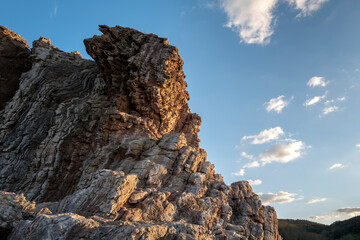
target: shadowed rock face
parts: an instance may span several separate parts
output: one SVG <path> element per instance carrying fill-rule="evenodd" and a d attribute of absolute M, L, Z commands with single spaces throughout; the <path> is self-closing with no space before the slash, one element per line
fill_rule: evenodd
<path fill-rule="evenodd" d="M 22 73 L 28 71 L 31 66 L 30 58 L 29 60 L 30 52 L 29 47 L 25 39 L 24 39 L 19 35 L 11 31 L 4 26 L 0 26 L 0 110 L 4 107 L 5 103 L 9 101 L 12 98 L 19 86 L 19 79 Z"/>
<path fill-rule="evenodd" d="M 191 113 L 187 103 L 189 99 L 182 69 L 183 63 L 176 47 L 169 45 L 166 39 L 150 34 L 145 34 L 129 28 L 100 26 L 103 35 L 84 40 L 87 52 L 95 61 L 86 60 L 76 53 L 65 53 L 51 45 L 50 39 L 41 38 L 33 43 L 30 59 L 32 67 L 20 77 L 18 90 L 0 112 L 0 191 L 0 226 L 0 230 L 8 235 L 9 239 L 121 239 L 281 239 L 278 233 L 276 213 L 272 207 L 264 207 L 247 182 L 237 182 L 228 187 L 223 181 L 222 177 L 214 172 L 214 166 L 206 160 L 206 152 L 199 147 L 198 131 L 201 120 L 197 114 Z"/>

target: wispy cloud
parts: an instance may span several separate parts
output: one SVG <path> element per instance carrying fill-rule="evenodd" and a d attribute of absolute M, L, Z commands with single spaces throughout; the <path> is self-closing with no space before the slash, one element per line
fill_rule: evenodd
<path fill-rule="evenodd" d="M 339 168 L 344 168 L 344 165 L 339 163 L 335 164 L 334 164 L 327 169 L 331 170 Z"/>
<path fill-rule="evenodd" d="M 280 136 L 284 135 L 284 131 L 280 128 L 282 127 L 274 127 L 276 128 L 272 128 L 266 129 L 262 131 L 257 135 L 248 136 L 244 136 L 242 139 L 242 141 L 252 139 L 254 140 L 250 143 L 253 144 L 261 144 L 274 140 L 278 139 Z"/>
<path fill-rule="evenodd" d="M 329 0 L 285 0 L 288 1 L 290 5 L 294 7 L 295 9 L 300 11 L 300 13 L 296 16 L 299 17 L 305 17 L 310 15 L 314 12 L 318 10 L 324 3 L 328 1 Z"/>
<path fill-rule="evenodd" d="M 360 215 L 360 207 L 344 207 L 346 208 L 341 208 L 336 210 L 336 211 L 323 215 L 317 216 L 311 216 L 310 219 L 318 220 L 333 221 L 341 219 L 346 218 L 354 217 Z"/>
<path fill-rule="evenodd" d="M 297 200 L 301 200 L 304 198 L 300 196 L 301 197 L 296 198 L 297 194 L 293 193 L 285 192 L 286 191 L 281 191 L 278 193 L 271 193 L 263 194 L 261 193 L 259 194 L 262 201 L 264 205 L 272 204 L 277 203 L 279 204 L 290 203 Z"/>
<path fill-rule="evenodd" d="M 280 97 L 270 99 L 269 102 L 265 102 L 264 104 L 266 107 L 266 111 L 268 112 L 273 111 L 277 113 L 281 113 L 284 107 L 285 108 L 290 102 L 290 101 L 294 99 L 294 97 L 292 97 L 288 100 L 283 99 L 286 97 L 284 95 L 278 96 Z"/>
<path fill-rule="evenodd" d="M 315 104 L 319 102 L 326 97 L 327 93 L 327 91 L 324 95 L 320 96 L 316 96 L 310 99 L 306 100 L 304 104 L 302 105 L 306 106 L 310 106 Z"/>
<path fill-rule="evenodd" d="M 257 185 L 261 185 L 262 183 L 263 182 L 259 179 L 253 180 L 249 179 L 251 180 L 248 180 L 249 184 L 254 186 Z"/>
<path fill-rule="evenodd" d="M 334 105 L 335 106 L 328 106 L 324 108 L 323 109 L 322 113 L 324 114 L 322 115 L 326 115 L 332 112 L 338 111 L 339 109 L 339 107 Z"/>
<path fill-rule="evenodd" d="M 251 162 L 247 164 L 244 165 L 243 168 L 253 168 L 260 167 L 260 165 L 258 161 L 254 161 L 252 162 Z"/>
<path fill-rule="evenodd" d="M 287 144 L 276 144 L 272 146 L 269 150 L 267 150 L 260 154 L 260 157 L 263 164 L 266 164 L 274 162 L 285 163 L 287 163 L 296 159 L 300 157 L 304 154 L 304 149 L 306 148 L 305 144 L 301 141 L 292 140 L 290 139 L 291 142 Z"/>
<path fill-rule="evenodd" d="M 322 115 L 319 115 L 319 117 L 321 117 L 330 113 L 335 112 L 340 110 L 338 106 L 334 104 L 340 104 L 338 103 L 342 102 L 346 100 L 346 97 L 338 97 L 338 98 L 325 101 L 325 106 L 322 111 Z"/>
<path fill-rule="evenodd" d="M 241 155 L 243 157 L 250 160 L 254 159 L 254 156 L 252 155 L 247 154 L 246 152 L 242 152 Z"/>
<path fill-rule="evenodd" d="M 53 9 L 50 14 L 50 18 L 54 18 L 57 14 L 58 10 L 58 6 L 59 5 L 55 4 Z"/>
<path fill-rule="evenodd" d="M 320 87 L 324 87 L 329 83 L 324 79 L 326 78 L 322 77 L 315 76 L 313 77 L 308 81 L 307 85 L 311 87 L 322 86 Z"/>
<path fill-rule="evenodd" d="M 198 6 L 201 7 L 209 9 L 216 9 L 220 7 L 220 5 L 219 0 L 197 0 Z M 197 7 L 192 7 L 195 8 Z"/>
<path fill-rule="evenodd" d="M 240 169 L 240 170 L 234 173 L 232 173 L 232 175 L 237 176 L 244 176 L 245 172 L 245 170 L 244 169 Z"/>
<path fill-rule="evenodd" d="M 325 104 L 328 105 L 332 103 L 345 101 L 346 99 L 346 97 L 339 97 L 335 99 L 327 100 L 326 99 Z"/>
<path fill-rule="evenodd" d="M 307 202 L 307 204 L 313 204 L 326 201 L 328 199 L 324 198 L 314 198 L 316 199 L 312 199 Z"/>

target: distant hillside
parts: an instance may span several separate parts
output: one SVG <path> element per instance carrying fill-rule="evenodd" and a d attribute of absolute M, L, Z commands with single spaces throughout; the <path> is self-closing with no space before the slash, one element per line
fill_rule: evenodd
<path fill-rule="evenodd" d="M 347 220 L 334 222 L 333 224 L 329 225 L 325 225 L 305 220 L 279 219 L 279 231 L 284 240 L 348 240 L 360 240 L 360 215 Z"/>
<path fill-rule="evenodd" d="M 327 225 L 319 224 L 314 222 L 303 220 L 278 219 L 279 228 L 279 232 L 281 236 L 282 236 L 284 240 L 326 240 L 329 239 L 322 234 L 322 233 L 327 230 L 328 226 Z"/>

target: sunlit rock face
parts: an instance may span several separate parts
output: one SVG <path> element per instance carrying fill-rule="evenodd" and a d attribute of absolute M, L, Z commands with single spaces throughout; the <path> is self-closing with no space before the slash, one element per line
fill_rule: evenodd
<path fill-rule="evenodd" d="M 17 81 L 19 85 L 0 110 L 0 206 L 0 232 L 9 239 L 232 239 L 281 239 L 278 233 L 276 212 L 270 207 L 264 207 L 247 182 L 237 182 L 227 187 L 220 175 L 215 173 L 213 165 L 206 160 L 206 152 L 199 147 L 198 133 L 201 120 L 197 114 L 191 113 L 187 102 L 189 98 L 182 68 L 183 63 L 176 47 L 169 45 L 168 41 L 153 34 L 145 34 L 129 28 L 100 26 L 103 35 L 84 40 L 87 52 L 95 61 L 83 59 L 77 52 L 66 53 L 51 45 L 50 40 L 42 37 L 33 43 L 33 48 L 24 55 L 27 69 L 19 72 Z M 0 52 L 7 48 L 0 40 Z M 7 65 L 0 57 L 0 69 Z M 8 41 L 19 41 L 15 38 Z"/>

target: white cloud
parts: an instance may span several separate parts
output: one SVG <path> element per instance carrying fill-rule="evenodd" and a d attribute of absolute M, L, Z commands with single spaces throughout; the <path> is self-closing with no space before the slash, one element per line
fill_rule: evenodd
<path fill-rule="evenodd" d="M 53 10 L 50 14 L 50 18 L 52 18 L 56 16 L 58 11 L 58 7 L 59 6 L 55 5 Z"/>
<path fill-rule="evenodd" d="M 337 163 L 338 164 L 333 164 L 330 168 L 329 166 L 329 170 L 335 169 L 338 168 L 344 168 L 344 165 L 343 164 Z"/>
<path fill-rule="evenodd" d="M 249 163 L 244 165 L 243 168 L 255 168 L 260 166 L 259 162 L 258 161 L 254 161 Z"/>
<path fill-rule="evenodd" d="M 328 84 L 323 77 L 319 77 L 315 76 L 313 77 L 308 81 L 307 85 L 311 87 L 319 86 L 324 87 Z"/>
<path fill-rule="evenodd" d="M 324 215 L 318 216 L 312 216 L 309 218 L 316 220 L 334 221 L 336 220 L 353 217 L 360 215 L 360 207 L 344 207 L 346 208 L 341 208 L 335 211 Z"/>
<path fill-rule="evenodd" d="M 327 200 L 326 198 L 317 198 L 315 199 L 310 200 L 306 203 L 308 204 L 312 204 L 320 202 L 323 202 Z"/>
<path fill-rule="evenodd" d="M 296 200 L 301 200 L 304 198 L 302 197 L 296 198 L 296 195 L 298 194 L 285 192 L 283 191 L 278 192 L 280 193 L 273 193 L 263 194 L 259 194 L 262 201 L 264 205 L 273 204 L 273 203 L 277 203 L 281 204 L 288 203 L 292 202 Z"/>
<path fill-rule="evenodd" d="M 244 169 L 240 169 L 238 172 L 232 173 L 232 175 L 237 176 L 244 176 L 245 172 L 245 170 Z"/>
<path fill-rule="evenodd" d="M 282 113 L 281 112 L 290 102 L 293 98 L 293 97 L 289 100 L 284 100 L 285 95 L 278 96 L 280 97 L 270 99 L 270 101 L 269 102 L 265 102 L 264 105 L 266 106 L 266 110 L 267 112 L 274 111 L 278 113 Z"/>
<path fill-rule="evenodd" d="M 329 0 L 285 0 L 288 1 L 290 5 L 294 7 L 295 9 L 300 11 L 300 13 L 296 16 L 299 17 L 303 17 L 311 15 L 314 12 L 318 10 L 321 6 L 323 4 Z"/>
<path fill-rule="evenodd" d="M 332 112 L 338 111 L 340 109 L 336 106 L 327 106 L 329 107 L 325 107 L 323 110 L 323 115 L 326 115 Z"/>
<path fill-rule="evenodd" d="M 344 207 L 346 208 L 342 208 L 335 211 L 338 213 L 343 214 L 351 216 L 358 215 L 360 214 L 360 207 L 350 208 L 352 207 Z"/>
<path fill-rule="evenodd" d="M 221 0 L 221 5 L 226 13 L 228 18 L 228 22 L 226 26 L 231 28 L 240 35 L 241 41 L 250 44 L 260 44 L 265 45 L 270 42 L 270 37 L 273 33 L 273 17 L 274 19 L 273 11 L 278 1 L 279 0 Z"/>
<path fill-rule="evenodd" d="M 201 8 L 202 7 L 209 9 L 215 9 L 219 7 L 219 1 L 217 0 L 198 0 L 198 2 Z"/>
<path fill-rule="evenodd" d="M 333 103 L 336 101 L 332 99 L 333 100 L 326 100 L 324 104 L 329 105 L 327 104 Z"/>
<path fill-rule="evenodd" d="M 333 105 L 337 102 L 342 102 L 346 100 L 346 97 L 338 97 L 338 98 L 330 100 L 325 101 L 325 105 L 327 105 L 323 108 L 322 113 L 323 114 L 318 116 L 321 117 L 323 116 L 321 115 L 326 115 L 332 112 L 334 112 L 339 111 L 339 107 L 335 105 Z M 332 106 L 329 105 L 332 104 Z"/>
<path fill-rule="evenodd" d="M 360 148 L 360 144 L 357 144 L 356 147 Z"/>
<path fill-rule="evenodd" d="M 276 144 L 272 146 L 269 150 L 267 150 L 260 154 L 260 157 L 263 164 L 274 162 L 287 163 L 296 159 L 300 157 L 304 154 L 303 150 L 305 149 L 305 144 L 301 141 L 291 140 L 292 142 L 288 144 Z"/>
<path fill-rule="evenodd" d="M 251 180 L 248 180 L 249 184 L 254 186 L 257 185 L 261 185 L 262 183 L 263 182 L 259 179 L 253 180 L 249 179 Z"/>
<path fill-rule="evenodd" d="M 279 127 L 275 127 L 275 128 L 266 129 L 259 133 L 258 135 L 246 136 L 243 137 L 242 140 L 252 139 L 254 140 L 250 143 L 253 144 L 261 144 L 274 140 L 278 139 L 281 135 L 284 135 L 284 131 Z"/>
<path fill-rule="evenodd" d="M 327 100 L 326 99 L 325 104 L 328 105 L 332 103 L 345 101 L 346 99 L 346 97 L 339 97 L 337 98 L 335 99 L 337 100 L 331 99 L 333 100 Z"/>
<path fill-rule="evenodd" d="M 274 32 L 274 27 L 276 20 L 276 16 L 274 15 L 274 11 L 278 4 L 279 0 L 220 0 L 220 5 L 228 17 L 228 21 L 226 25 L 238 34 L 242 42 L 250 44 L 258 44 L 265 45 L 270 42 L 270 38 Z M 310 15 L 321 7 L 322 4 L 329 0 L 285 0 L 292 7 L 301 12 L 296 17 L 304 17 Z M 211 4 L 212 8 L 215 4 Z"/>
<path fill-rule="evenodd" d="M 310 106 L 319 102 L 326 97 L 327 93 L 323 94 L 325 95 L 320 96 L 316 96 L 311 99 L 306 100 L 304 104 L 304 106 Z"/>
<path fill-rule="evenodd" d="M 247 154 L 246 152 L 242 152 L 241 155 L 243 157 L 247 159 L 251 159 L 250 160 L 254 159 L 254 156 L 252 155 Z"/>

